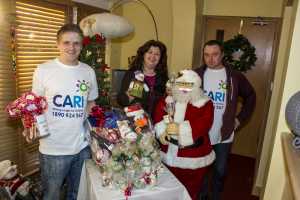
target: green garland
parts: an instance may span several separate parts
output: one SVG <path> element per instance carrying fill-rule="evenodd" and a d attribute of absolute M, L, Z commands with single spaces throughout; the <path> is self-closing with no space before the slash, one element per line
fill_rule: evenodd
<path fill-rule="evenodd" d="M 224 62 L 232 66 L 233 69 L 244 72 L 251 69 L 252 66 L 255 66 L 255 63 L 257 59 L 255 52 L 255 47 L 251 45 L 251 44 L 247 38 L 241 34 L 237 34 L 239 35 L 234 36 L 234 38 L 226 41 L 224 43 Z M 240 52 L 240 54 L 239 58 L 234 58 L 234 53 L 237 53 Z"/>
<path fill-rule="evenodd" d="M 110 103 L 109 93 L 110 89 L 110 77 L 109 75 L 110 69 L 105 63 L 105 39 L 102 35 L 96 34 L 94 36 L 90 37 L 88 36 L 83 38 L 83 47 L 80 55 L 79 58 L 80 61 L 85 63 L 91 66 L 95 71 L 99 90 L 99 96 L 97 100 L 96 98 L 96 103 L 99 105 L 104 106 L 108 106 Z"/>

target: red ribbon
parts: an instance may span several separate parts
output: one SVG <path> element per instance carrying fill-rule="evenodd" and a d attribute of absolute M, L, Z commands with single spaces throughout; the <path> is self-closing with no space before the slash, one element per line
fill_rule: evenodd
<path fill-rule="evenodd" d="M 104 108 L 101 107 L 97 105 L 97 106 L 92 107 L 91 111 L 90 116 L 96 119 L 96 123 L 95 126 L 98 127 L 103 127 L 105 122 L 105 117 L 104 112 L 105 112 Z"/>
<path fill-rule="evenodd" d="M 124 194 L 126 198 L 126 200 L 128 200 L 128 197 L 131 196 L 132 186 L 130 183 L 125 190 L 124 193 Z"/>

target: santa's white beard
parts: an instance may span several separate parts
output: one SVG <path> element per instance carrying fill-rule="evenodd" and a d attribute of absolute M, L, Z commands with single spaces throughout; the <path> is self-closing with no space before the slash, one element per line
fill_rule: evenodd
<path fill-rule="evenodd" d="M 194 88 L 190 91 L 186 92 L 179 90 L 179 88 L 175 86 L 172 90 L 172 94 L 176 102 L 185 103 L 192 103 L 197 101 L 203 97 L 203 91 L 199 88 Z"/>

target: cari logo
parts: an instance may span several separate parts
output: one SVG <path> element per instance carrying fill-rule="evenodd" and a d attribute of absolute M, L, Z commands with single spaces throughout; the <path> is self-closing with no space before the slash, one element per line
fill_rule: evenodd
<path fill-rule="evenodd" d="M 226 90 L 227 88 L 227 86 L 226 81 L 225 83 L 222 79 L 219 84 L 217 85 L 219 85 L 219 89 L 222 90 Z"/>
<path fill-rule="evenodd" d="M 84 80 L 80 81 L 81 80 L 77 80 L 76 86 L 77 88 L 76 92 L 79 92 L 83 94 L 87 92 L 88 92 L 89 86 L 89 82 Z"/>
<path fill-rule="evenodd" d="M 60 95 L 55 95 L 53 98 L 53 104 L 58 107 L 62 107 L 79 108 L 83 108 L 84 106 L 84 97 L 82 96 L 76 96 L 78 95 L 72 96 L 68 95 L 64 96 Z"/>

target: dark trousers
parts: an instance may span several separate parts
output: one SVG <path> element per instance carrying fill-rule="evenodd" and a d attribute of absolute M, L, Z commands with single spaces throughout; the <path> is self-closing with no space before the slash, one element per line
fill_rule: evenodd
<path fill-rule="evenodd" d="M 223 190 L 224 185 L 224 181 L 227 171 L 227 169 L 228 157 L 231 149 L 232 143 L 221 143 L 219 144 L 213 145 L 213 149 L 214 149 L 216 155 L 216 159 L 212 167 L 212 174 L 211 187 L 212 195 L 211 193 L 212 200 L 220 200 L 221 198 L 221 193 Z M 201 198 L 206 199 L 202 197 L 207 197 L 209 192 L 209 177 L 207 174 L 204 179 L 203 185 L 201 189 Z"/>

